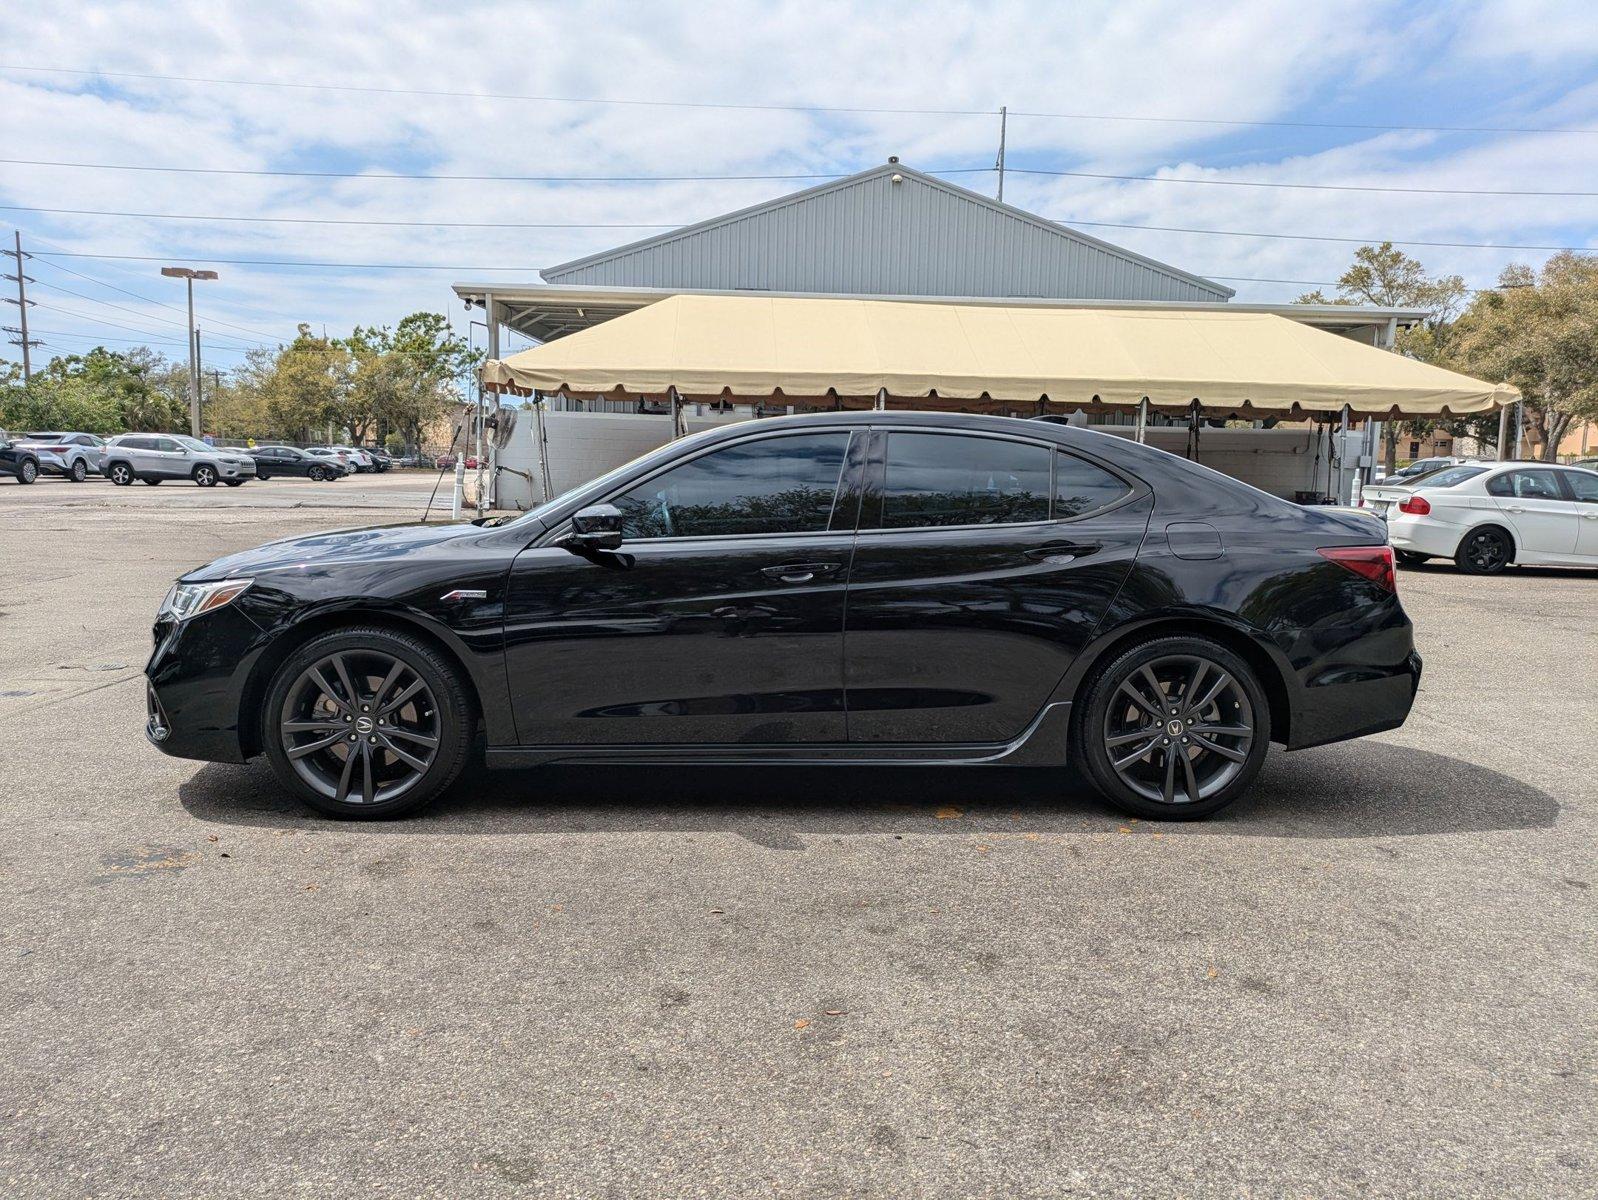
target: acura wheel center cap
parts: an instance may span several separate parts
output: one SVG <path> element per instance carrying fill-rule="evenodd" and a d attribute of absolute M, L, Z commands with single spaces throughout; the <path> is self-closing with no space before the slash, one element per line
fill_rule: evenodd
<path fill-rule="evenodd" d="M 368 716 L 361 716 L 356 720 L 355 725 L 356 731 L 363 735 L 370 734 L 374 728 L 374 724 L 372 718 Z"/>
<path fill-rule="evenodd" d="M 1183 723 L 1179 720 L 1171 720 L 1166 727 L 1166 732 L 1173 737 L 1180 736 L 1183 731 Z"/>

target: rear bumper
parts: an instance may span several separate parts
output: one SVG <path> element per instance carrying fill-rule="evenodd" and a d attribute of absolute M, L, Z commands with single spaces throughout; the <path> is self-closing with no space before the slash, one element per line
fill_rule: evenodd
<path fill-rule="evenodd" d="M 1401 663 L 1389 669 L 1363 668 L 1345 678 L 1329 678 L 1303 690 L 1293 719 L 1293 737 L 1287 746 L 1291 751 L 1364 736 L 1400 727 L 1407 719 L 1417 694 L 1423 666 L 1419 653 L 1411 650 Z"/>
<path fill-rule="evenodd" d="M 1388 521 L 1388 538 L 1391 545 L 1396 549 L 1438 557 L 1451 557 L 1456 553 L 1463 530 L 1460 526 L 1443 523 L 1429 517 L 1412 517 L 1402 515 Z"/>

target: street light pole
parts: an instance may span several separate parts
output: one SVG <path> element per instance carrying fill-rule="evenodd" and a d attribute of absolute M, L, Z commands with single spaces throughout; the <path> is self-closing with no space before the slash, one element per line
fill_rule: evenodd
<path fill-rule="evenodd" d="M 202 435 L 200 405 L 199 366 L 197 353 L 198 341 L 198 332 L 195 326 L 193 284 L 195 280 L 214 280 L 218 278 L 217 272 L 210 270 L 196 270 L 184 267 L 162 267 L 161 274 L 166 277 L 182 278 L 186 280 L 187 291 L 189 359 L 189 374 L 188 387 L 192 436 L 198 438 Z"/>

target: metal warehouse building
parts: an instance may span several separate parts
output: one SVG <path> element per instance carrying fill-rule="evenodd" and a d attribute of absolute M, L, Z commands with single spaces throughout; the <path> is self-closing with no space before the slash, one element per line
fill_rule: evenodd
<path fill-rule="evenodd" d="M 506 327 L 544 344 L 570 338 L 678 296 L 865 299 L 944 304 L 1093 309 L 1098 312 L 1267 314 L 1381 348 L 1391 348 L 1397 329 L 1425 318 L 1423 310 L 1232 303 L 1233 289 L 890 161 L 880 167 L 541 271 L 541 282 L 526 285 L 457 283 L 456 296 L 487 313 L 490 366 L 498 362 L 500 331 Z M 592 390 L 542 385 L 535 389 L 544 402 L 530 419 L 502 423 L 499 504 L 526 507 L 691 428 L 791 410 L 790 396 L 709 395 L 669 410 L 665 397 L 610 387 Z M 1332 445 L 1310 429 L 1231 429 L 1204 429 L 1204 461 L 1282 494 L 1342 490 L 1342 480 L 1331 470 Z M 1197 396 L 1190 422 L 1182 412 L 1132 415 L 1104 405 L 1075 405 L 1073 420 L 1129 431 L 1176 452 L 1193 452 L 1198 435 Z M 1357 446 L 1338 455 L 1346 472 L 1374 447 L 1374 421 L 1368 420 Z M 1044 406 L 989 404 L 972 406 L 1032 416 Z"/>

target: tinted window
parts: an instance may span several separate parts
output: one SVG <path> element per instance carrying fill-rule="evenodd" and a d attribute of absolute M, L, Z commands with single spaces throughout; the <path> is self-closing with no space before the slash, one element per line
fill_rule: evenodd
<path fill-rule="evenodd" d="M 1461 466 L 1448 468 L 1433 472 L 1414 482 L 1414 486 L 1433 488 L 1454 486 L 1485 473 L 1489 468 L 1478 466 Z"/>
<path fill-rule="evenodd" d="M 1588 503 L 1598 503 L 1598 473 L 1581 470 L 1575 470 L 1563 473 L 1564 479 L 1571 488 L 1577 501 Z"/>
<path fill-rule="evenodd" d="M 175 452 L 180 449 L 179 444 L 175 440 L 162 438 L 157 441 L 155 447 L 157 450 L 165 452 Z"/>
<path fill-rule="evenodd" d="M 124 448 L 136 450 L 151 450 L 156 448 L 155 439 L 143 437 L 129 437 L 122 440 L 119 444 Z"/>
<path fill-rule="evenodd" d="M 1049 515 L 1051 450 L 1042 446 L 992 438 L 942 434 L 893 432 L 888 435 L 880 524 L 884 529 L 1046 521 Z"/>
<path fill-rule="evenodd" d="M 1057 452 L 1055 470 L 1055 495 L 1053 513 L 1054 519 L 1067 519 L 1095 511 L 1114 502 L 1131 491 L 1129 485 L 1100 468 L 1064 452 Z"/>
<path fill-rule="evenodd" d="M 839 432 L 760 439 L 713 451 L 650 479 L 611 501 L 624 513 L 623 535 L 629 539 L 789 533 L 827 530 L 849 441 L 849 433 Z"/>
<path fill-rule="evenodd" d="M 1558 500 L 1562 498 L 1555 472 L 1545 469 L 1528 469 L 1508 472 L 1489 481 L 1488 490 L 1492 495 L 1527 499 L 1541 499 Z"/>

